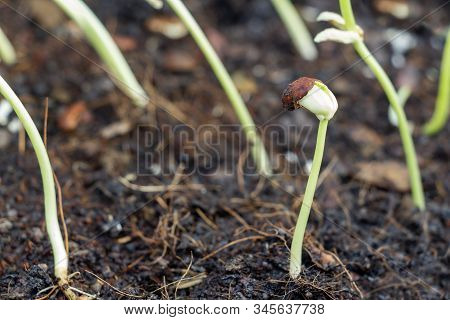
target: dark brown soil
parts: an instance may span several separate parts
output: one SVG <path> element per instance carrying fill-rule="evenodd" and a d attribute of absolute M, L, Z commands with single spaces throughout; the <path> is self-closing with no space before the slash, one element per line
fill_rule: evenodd
<path fill-rule="evenodd" d="M 134 183 L 142 185 L 164 185 L 176 179 L 186 188 L 156 193 L 133 191 L 121 184 L 119 178 L 135 172 L 145 152 L 138 142 L 139 126 L 188 124 L 194 127 L 204 124 L 237 124 L 236 119 L 222 90 L 191 38 L 169 40 L 160 34 L 148 31 L 145 21 L 159 14 L 142 1 L 87 1 L 114 35 L 131 40 L 137 46 L 125 53 L 133 69 L 149 91 L 154 105 L 145 110 L 138 110 L 113 86 L 94 51 L 83 39 L 67 32 L 71 24 L 65 19 L 55 27 L 44 27 L 64 43 L 35 25 L 45 23 L 28 8 L 27 1 L 9 1 L 11 6 L 33 20 L 28 20 L 3 4 L 0 9 L 0 21 L 19 53 L 19 64 L 9 68 L 1 66 L 1 72 L 20 96 L 39 127 L 43 127 L 43 100 L 49 96 L 49 153 L 63 189 L 64 209 L 70 240 L 70 272 L 80 272 L 72 278 L 73 286 L 104 299 L 130 298 L 96 279 L 91 272 L 126 293 L 148 299 L 175 298 L 200 299 L 439 299 L 447 298 L 449 285 L 448 252 L 450 215 L 449 126 L 433 138 L 424 137 L 418 128 L 430 117 L 434 105 L 443 39 L 439 34 L 449 23 L 449 5 L 417 23 L 415 22 L 446 1 L 409 1 L 414 10 L 410 17 L 401 21 L 361 1 L 355 8 L 370 49 L 380 48 L 375 55 L 394 80 L 406 69 L 395 69 L 390 58 L 394 53 L 384 37 L 386 28 L 405 29 L 416 23 L 409 31 L 418 43 L 405 54 L 407 66 L 418 74 L 418 85 L 406 107 L 407 116 L 415 125 L 414 136 L 426 193 L 427 211 L 422 214 L 414 210 L 408 193 L 396 191 L 395 182 L 380 186 L 356 179 L 356 163 L 372 161 L 404 160 L 398 131 L 387 122 L 388 103 L 376 80 L 371 79 L 351 47 L 332 43 L 320 45 L 320 59 L 313 63 L 303 61 L 296 53 L 269 1 L 209 1 L 185 1 L 212 38 L 229 70 L 246 74 L 258 89 L 245 97 L 258 125 L 292 125 L 313 130 L 294 145 L 274 147 L 274 153 L 303 152 L 308 160 L 312 158 L 317 120 L 304 112 L 289 113 L 281 109 L 280 94 L 289 82 L 300 76 L 311 76 L 323 80 L 336 93 L 340 108 L 330 126 L 322 172 L 323 181 L 317 191 L 306 238 L 303 273 L 300 281 L 290 281 L 288 275 L 289 244 L 307 177 L 302 174 L 277 174 L 270 180 L 253 176 L 186 174 L 194 158 L 186 154 L 160 165 L 164 168 L 179 169 L 177 174 L 162 175 L 155 172 L 138 178 Z M 42 187 L 36 160 L 30 144 L 23 153 L 18 151 L 21 138 L 2 127 L 2 139 L 9 139 L 0 150 L 0 295 L 2 299 L 35 299 L 39 291 L 54 283 L 51 252 L 44 225 Z M 83 100 L 87 110 L 72 131 L 66 131 L 63 120 L 70 105 Z M 129 122 L 132 129 L 108 139 L 101 135 L 102 129 L 116 122 Z M 335 2 L 311 0 L 299 2 L 320 10 L 337 10 Z M 232 156 L 218 158 L 218 163 L 238 163 L 239 151 Z M 310 30 L 314 35 L 326 25 L 310 22 Z M 170 141 L 177 155 L 183 154 L 181 142 Z M 177 65 L 181 53 L 188 63 Z M 62 293 L 53 293 L 49 298 L 62 299 Z M 223 110 L 219 118 L 213 108 Z M 306 159 L 299 157 L 303 168 Z"/>

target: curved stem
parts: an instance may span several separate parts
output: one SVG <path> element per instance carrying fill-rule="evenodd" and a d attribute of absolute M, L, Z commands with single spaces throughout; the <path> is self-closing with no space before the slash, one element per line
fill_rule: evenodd
<path fill-rule="evenodd" d="M 0 56 L 1 60 L 3 60 L 5 64 L 10 65 L 14 64 L 16 61 L 16 53 L 11 43 L 0 27 Z"/>
<path fill-rule="evenodd" d="M 178 0 L 165 0 L 172 9 L 183 22 L 198 46 L 200 48 L 228 97 L 241 124 L 247 139 L 252 147 L 252 155 L 259 172 L 264 175 L 271 175 L 271 169 L 269 159 L 263 143 L 257 132 L 255 124 L 243 100 L 229 74 L 215 51 L 202 30 L 182 1 Z"/>
<path fill-rule="evenodd" d="M 323 157 L 328 121 L 325 119 L 320 121 L 318 131 L 316 145 L 311 170 L 308 179 L 307 184 L 298 219 L 296 225 L 291 246 L 290 265 L 290 274 L 292 278 L 297 278 L 301 271 L 301 259 L 302 249 L 305 231 L 313 201 L 315 191 L 319 175 Z"/>
<path fill-rule="evenodd" d="M 89 41 L 109 69 L 111 78 L 116 84 L 126 95 L 132 99 L 135 104 L 140 107 L 144 107 L 148 103 L 148 98 L 144 90 L 138 82 L 121 52 L 104 26 L 84 2 L 80 0 L 53 0 L 71 19 L 73 19 L 82 30 Z"/>
<path fill-rule="evenodd" d="M 397 93 L 397 94 L 399 100 L 399 104 L 403 109 L 405 105 L 411 94 L 411 89 L 409 86 L 405 85 L 400 87 Z M 388 118 L 389 120 L 392 125 L 398 127 L 398 123 L 397 116 L 394 110 L 391 105 L 389 105 L 388 114 Z"/>
<path fill-rule="evenodd" d="M 57 206 L 53 176 L 53 172 L 49 158 L 46 149 L 39 133 L 32 119 L 24 106 L 20 100 L 4 79 L 0 75 L 0 92 L 11 105 L 18 117 L 29 137 L 37 157 L 42 177 L 44 193 L 45 211 L 45 216 L 46 226 L 52 248 L 54 259 L 54 271 L 59 283 L 63 282 L 67 283 L 68 269 L 68 259 L 58 222 L 57 210 Z"/>
<path fill-rule="evenodd" d="M 397 116 L 398 122 L 398 126 L 405 154 L 410 180 L 413 200 L 415 205 L 421 210 L 425 210 L 425 200 L 420 172 L 417 160 L 414 144 L 410 133 L 407 119 L 403 109 L 400 103 L 394 86 L 386 73 L 365 45 L 363 41 L 360 40 L 353 43 L 355 49 L 359 55 L 369 67 L 376 77 L 383 89 L 391 105 Z M 342 15 L 346 22 L 346 27 L 350 30 L 355 30 L 357 29 L 352 9 L 350 0 L 340 0 L 340 6 Z"/>
<path fill-rule="evenodd" d="M 316 59 L 318 55 L 317 49 L 307 28 L 296 8 L 290 0 L 272 0 L 272 4 L 278 13 L 288 32 L 291 38 L 294 45 L 301 56 L 306 60 L 311 61 Z"/>
<path fill-rule="evenodd" d="M 447 121 L 449 115 L 450 103 L 450 28 L 447 32 L 446 42 L 445 44 L 441 66 L 439 87 L 438 92 L 435 108 L 432 118 L 425 124 L 423 130 L 425 134 L 430 135 L 436 134 L 438 132 L 443 128 Z"/>

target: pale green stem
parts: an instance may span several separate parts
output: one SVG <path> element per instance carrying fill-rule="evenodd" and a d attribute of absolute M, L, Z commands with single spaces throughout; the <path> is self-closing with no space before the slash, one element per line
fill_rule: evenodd
<path fill-rule="evenodd" d="M 412 92 L 411 93 L 411 89 L 409 86 L 403 85 L 405 86 L 401 86 L 397 93 L 399 101 L 399 102 L 402 108 L 404 107 L 406 103 Z"/>
<path fill-rule="evenodd" d="M 38 130 L 29 114 L 20 100 L 4 79 L 0 75 L 0 92 L 10 104 L 14 110 L 28 135 L 37 157 L 41 173 L 43 183 L 45 210 L 45 215 L 46 227 L 52 248 L 54 259 L 54 270 L 56 278 L 67 282 L 68 263 L 68 259 L 58 222 L 56 197 L 52 167 L 45 147 Z"/>
<path fill-rule="evenodd" d="M 200 49 L 206 58 L 228 97 L 241 124 L 248 141 L 252 146 L 252 155 L 260 174 L 267 175 L 271 175 L 271 168 L 268 156 L 263 143 L 257 132 L 255 124 L 242 98 L 225 67 L 200 27 L 182 1 L 178 0 L 167 0 L 167 2 L 172 9 L 183 22 Z"/>
<path fill-rule="evenodd" d="M 354 42 L 354 47 L 359 55 L 369 67 L 378 80 L 384 91 L 389 101 L 397 116 L 398 122 L 398 126 L 405 154 L 407 167 L 409 172 L 412 193 L 412 197 L 415 205 L 421 210 L 425 210 L 425 200 L 420 172 L 417 160 L 414 144 L 410 133 L 407 119 L 403 109 L 399 102 L 396 90 L 391 81 L 383 69 L 365 45 L 362 39 Z M 339 0 L 342 15 L 345 20 L 347 29 L 351 31 L 358 31 L 352 9 L 350 0 Z"/>
<path fill-rule="evenodd" d="M 156 9 L 162 9 L 163 5 L 163 0 L 146 0 L 150 5 Z"/>
<path fill-rule="evenodd" d="M 426 123 L 423 129 L 424 133 L 428 135 L 432 135 L 438 133 L 445 125 L 447 121 L 449 115 L 450 103 L 450 28 L 447 33 L 446 41 L 443 54 L 441 66 L 439 88 L 434 112 L 431 119 Z"/>
<path fill-rule="evenodd" d="M 0 29 L 0 57 L 3 62 L 8 65 L 12 65 L 12 64 L 16 63 L 16 54 L 14 48 L 1 28 Z"/>
<path fill-rule="evenodd" d="M 327 130 L 328 120 L 325 119 L 320 121 L 318 131 L 316 145 L 311 170 L 308 179 L 299 215 L 296 225 L 291 246 L 290 265 L 290 276 L 295 279 L 300 275 L 302 262 L 301 258 L 302 254 L 302 250 L 305 232 L 310 212 L 312 205 L 323 157 Z"/>
<path fill-rule="evenodd" d="M 399 100 L 399 104 L 403 109 L 407 101 L 411 94 L 411 89 L 409 86 L 405 85 L 401 86 L 397 93 L 398 98 Z M 391 124 L 397 127 L 398 125 L 398 121 L 397 116 L 394 110 L 390 104 L 388 111 L 388 117 Z"/>
<path fill-rule="evenodd" d="M 80 0 L 54 0 L 67 15 L 73 19 L 82 30 L 89 41 L 106 65 L 109 70 L 111 78 L 121 90 L 133 100 L 134 104 L 140 107 L 144 107 L 148 103 L 148 98 L 144 90 L 139 84 L 121 52 L 104 26 L 84 2 Z"/>
<path fill-rule="evenodd" d="M 317 49 L 309 32 L 306 26 L 296 8 L 290 0 L 271 0 L 274 7 L 278 13 L 288 32 L 297 50 L 302 57 L 306 60 L 312 61 L 316 59 L 318 55 Z"/>

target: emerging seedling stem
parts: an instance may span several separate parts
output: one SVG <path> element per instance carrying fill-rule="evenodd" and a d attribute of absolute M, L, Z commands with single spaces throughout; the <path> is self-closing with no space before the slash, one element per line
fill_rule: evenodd
<path fill-rule="evenodd" d="M 447 121 L 449 115 L 450 101 L 450 27 L 447 32 L 447 36 L 442 59 L 440 75 L 438 94 L 437 98 L 434 112 L 432 118 L 425 125 L 423 129 L 424 133 L 428 135 L 432 135 L 438 133 L 445 125 Z"/>
<path fill-rule="evenodd" d="M 10 65 L 14 64 L 16 61 L 16 53 L 11 43 L 0 27 L 0 58 L 5 64 Z"/>
<path fill-rule="evenodd" d="M 32 119 L 24 106 L 20 100 L 4 79 L 0 75 L 0 92 L 10 104 L 14 110 L 23 126 L 31 142 L 38 160 L 43 183 L 45 210 L 45 218 L 46 226 L 54 258 L 54 272 L 60 288 L 69 299 L 74 299 L 75 295 L 70 289 L 68 283 L 68 256 L 64 244 L 63 238 L 58 224 L 57 207 L 53 171 L 51 165 L 45 146 L 39 133 Z"/>
<path fill-rule="evenodd" d="M 421 210 L 425 210 L 425 199 L 420 172 L 414 145 L 405 113 L 394 86 L 386 73 L 378 62 L 366 46 L 363 39 L 363 31 L 356 23 L 350 0 L 339 0 L 342 17 L 328 14 L 326 19 L 323 19 L 323 13 L 321 21 L 329 21 L 339 28 L 330 28 L 323 31 L 316 36 L 315 41 L 318 42 L 330 40 L 343 43 L 352 43 L 356 51 L 364 62 L 367 64 L 378 80 L 384 91 L 396 115 L 400 134 L 406 159 L 407 168 L 408 168 L 413 200 L 416 207 Z"/>
<path fill-rule="evenodd" d="M 298 219 L 296 225 L 291 246 L 290 267 L 290 276 L 295 279 L 300 275 L 301 269 L 301 258 L 303 242 L 307 223 L 312 205 L 323 156 L 328 122 L 334 115 L 338 107 L 337 101 L 333 93 L 327 87 L 327 86 L 318 80 L 310 78 L 302 77 L 290 84 L 283 93 L 282 97 L 283 107 L 291 111 L 303 107 L 314 113 L 319 120 L 319 125 L 315 150 L 312 164 Z"/>
<path fill-rule="evenodd" d="M 278 13 L 288 32 L 290 36 L 295 47 L 301 56 L 306 60 L 311 61 L 316 59 L 318 55 L 317 49 L 311 36 L 306 26 L 296 8 L 290 0 L 272 0 L 272 4 Z"/>
<path fill-rule="evenodd" d="M 104 26 L 84 2 L 80 0 L 54 0 L 55 3 L 60 6 L 62 10 L 78 24 L 91 44 L 103 60 L 109 70 L 111 78 L 121 90 L 133 100 L 134 104 L 140 107 L 144 107 L 148 103 L 148 98 L 144 90 L 139 84 L 121 52 Z"/>
<path fill-rule="evenodd" d="M 257 167 L 259 173 L 266 176 L 271 175 L 271 168 L 269 158 L 262 141 L 258 133 L 254 122 L 243 100 L 225 67 L 200 27 L 182 1 L 178 0 L 166 0 L 167 3 L 182 21 L 201 50 L 206 58 L 227 95 L 242 126 L 247 140 L 251 146 L 252 155 Z"/>

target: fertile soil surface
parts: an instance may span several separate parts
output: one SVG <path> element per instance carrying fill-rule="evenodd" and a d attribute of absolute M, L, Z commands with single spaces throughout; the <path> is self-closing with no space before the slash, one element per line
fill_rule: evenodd
<path fill-rule="evenodd" d="M 414 136 L 426 194 L 427 210 L 423 214 L 414 209 L 409 193 L 399 132 L 387 120 L 388 103 L 380 86 L 349 45 L 326 43 L 319 45 L 320 58 L 312 63 L 300 59 L 269 1 L 217 0 L 185 1 L 207 33 L 239 87 L 260 130 L 272 126 L 302 128 L 299 140 L 272 146 L 272 159 L 277 155 L 283 169 L 293 164 L 302 169 L 313 154 L 318 121 L 306 111 L 283 112 L 279 96 L 288 83 L 303 75 L 322 79 L 336 94 L 340 107 L 329 127 L 322 172 L 308 226 L 303 255 L 303 270 L 299 281 L 291 281 L 288 276 L 289 245 L 307 179 L 303 172 L 288 174 L 282 169 L 270 179 L 247 174 L 251 169 L 226 174 L 223 164 L 241 167 L 249 159 L 245 146 L 221 147 L 214 176 L 203 174 L 212 168 L 190 172 L 199 158 L 177 139 L 163 139 L 158 148 L 172 151 L 166 160 L 148 164 L 142 126 L 186 125 L 195 128 L 205 124 L 238 124 L 234 112 L 200 51 L 188 35 L 174 41 L 153 30 L 161 16 L 174 16 L 167 7 L 160 13 L 141 1 L 106 0 L 86 1 L 115 37 L 140 82 L 144 84 L 151 100 L 147 109 L 138 109 L 112 84 L 97 55 L 77 29 L 60 11 L 50 11 L 42 0 L 33 9 L 28 1 L 8 1 L 0 7 L 0 23 L 18 51 L 18 63 L 12 67 L 0 66 L 1 73 L 21 98 L 40 130 L 44 130 L 44 98 L 49 97 L 48 130 L 48 151 L 62 188 L 64 213 L 69 236 L 71 285 L 102 299 L 362 299 L 446 299 L 449 287 L 448 252 L 450 216 L 449 126 L 434 137 L 424 137 L 419 128 L 431 115 L 435 101 L 445 26 L 449 26 L 449 6 L 432 11 L 447 1 L 409 1 L 411 12 L 404 20 L 394 17 L 377 1 L 354 1 L 358 21 L 365 32 L 366 42 L 398 87 L 401 77 L 418 82 L 404 110 L 414 126 Z M 4 299 L 35 299 L 46 295 L 38 292 L 54 284 L 52 252 L 46 234 L 40 173 L 31 145 L 2 125 L 0 131 L 0 298 Z M 328 26 L 311 20 L 322 10 L 338 11 L 335 1 L 297 1 L 313 35 Z M 123 177 L 140 186 L 171 186 L 158 190 L 135 190 L 123 184 Z M 62 292 L 56 291 L 44 298 L 63 299 Z M 396 36 L 404 42 L 395 46 L 387 42 Z M 271 138 L 265 135 L 267 146 Z"/>

